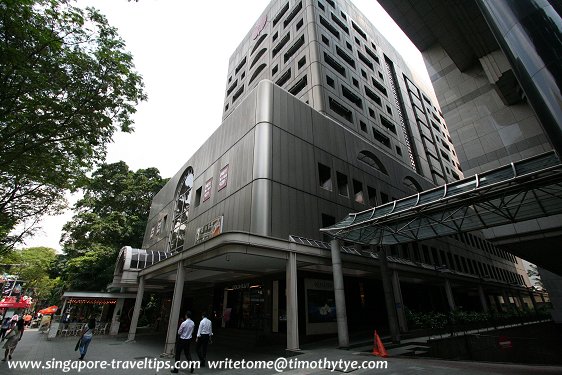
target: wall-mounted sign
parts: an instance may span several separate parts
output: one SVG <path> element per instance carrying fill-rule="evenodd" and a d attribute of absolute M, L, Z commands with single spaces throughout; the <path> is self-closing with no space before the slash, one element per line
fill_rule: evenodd
<path fill-rule="evenodd" d="M 230 289 L 234 290 L 243 289 L 249 289 L 250 287 L 250 285 L 247 281 L 246 283 L 236 284 L 232 285 Z"/>
<path fill-rule="evenodd" d="M 218 190 L 219 192 L 221 190 L 227 186 L 228 174 L 229 165 L 228 164 L 222 168 L 219 173 L 219 177 Z"/>
<path fill-rule="evenodd" d="M 195 245 L 217 236 L 222 233 L 223 216 L 221 215 L 205 225 L 203 227 L 197 228 L 196 234 Z"/>
<path fill-rule="evenodd" d="M 205 184 L 203 198 L 203 202 L 204 202 L 210 198 L 211 194 L 212 182 L 212 178 L 210 178 Z"/>

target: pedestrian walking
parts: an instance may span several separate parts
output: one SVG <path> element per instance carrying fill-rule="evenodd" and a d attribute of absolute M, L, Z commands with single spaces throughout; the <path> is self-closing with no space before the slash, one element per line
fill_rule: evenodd
<path fill-rule="evenodd" d="M 6 341 L 3 346 L 5 350 L 5 355 L 2 361 L 12 360 L 12 355 L 22 337 L 24 329 L 24 319 L 20 319 L 16 322 L 12 321 L 11 328 L 5 337 Z"/>
<path fill-rule="evenodd" d="M 202 312 L 202 319 L 199 325 L 198 330 L 196 341 L 196 348 L 200 363 L 201 368 L 206 366 L 206 360 L 208 344 L 213 342 L 211 338 L 213 334 L 212 331 L 212 323 L 207 317 L 206 312 Z"/>
<path fill-rule="evenodd" d="M 187 311 L 185 314 L 184 320 L 181 324 L 178 330 L 178 337 L 176 342 L 175 357 L 175 363 L 181 360 L 181 352 L 183 351 L 186 358 L 190 363 L 189 365 L 191 373 L 195 371 L 191 364 L 192 360 L 190 349 L 190 344 L 194 330 L 195 325 L 191 318 L 191 312 Z M 171 372 L 174 373 L 178 373 L 178 368 L 174 366 Z"/>
<path fill-rule="evenodd" d="M 88 349 L 90 343 L 93 337 L 93 333 L 95 328 L 95 318 L 90 318 L 88 322 L 83 328 L 79 346 L 80 356 L 79 360 L 83 360 L 86 353 Z"/>

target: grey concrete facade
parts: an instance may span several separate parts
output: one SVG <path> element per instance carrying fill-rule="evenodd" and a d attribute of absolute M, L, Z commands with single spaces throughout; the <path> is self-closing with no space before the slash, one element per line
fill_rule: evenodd
<path fill-rule="evenodd" d="M 176 284 L 165 352 L 170 352 L 175 341 L 174 330 L 182 303 L 175 296 L 193 293 L 208 294 L 214 285 L 259 277 L 279 286 L 284 278 L 287 291 L 287 339 L 289 349 L 298 349 L 302 320 L 293 304 L 299 301 L 297 294 L 299 273 L 324 278 L 332 272 L 329 252 L 320 247 L 298 246 L 288 238 L 295 236 L 318 241 L 328 240 L 318 231 L 347 215 L 463 177 L 459 161 L 443 116 L 424 88 L 416 82 L 406 64 L 358 11 L 348 1 L 274 0 L 230 59 L 223 123 L 177 172 L 154 198 L 142 247 L 147 250 L 171 252 L 171 256 L 138 272 L 148 289 L 153 283 L 186 282 L 183 292 Z M 421 283 L 463 300 L 479 302 L 478 283 L 483 284 L 489 302 L 502 295 L 508 284 L 523 289 L 530 285 L 520 260 L 490 244 L 478 232 L 388 248 L 388 300 L 410 303 L 395 290 L 416 289 Z M 357 249 L 355 258 L 342 255 L 344 283 L 351 277 L 378 278 L 379 259 L 364 249 Z M 218 229 L 218 238 L 201 236 L 212 222 Z M 397 316 L 405 330 L 403 310 Z M 222 290 L 218 299 L 226 301 L 226 292 Z M 493 304 L 498 311 L 508 307 L 504 305 Z M 448 271 L 446 279 L 437 269 Z"/>

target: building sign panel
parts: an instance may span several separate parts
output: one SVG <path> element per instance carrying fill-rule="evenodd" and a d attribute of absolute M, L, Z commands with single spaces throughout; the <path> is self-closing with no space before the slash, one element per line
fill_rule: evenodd
<path fill-rule="evenodd" d="M 210 178 L 205 184 L 203 198 L 203 202 L 204 202 L 209 199 L 211 195 L 212 183 L 212 178 Z"/>
<path fill-rule="evenodd" d="M 219 177 L 218 190 L 219 192 L 221 190 L 227 186 L 228 174 L 229 165 L 228 164 L 222 168 L 219 173 Z"/>
<path fill-rule="evenodd" d="M 223 216 L 221 215 L 205 225 L 203 227 L 197 228 L 196 235 L 195 244 L 198 244 L 217 236 L 222 233 Z"/>

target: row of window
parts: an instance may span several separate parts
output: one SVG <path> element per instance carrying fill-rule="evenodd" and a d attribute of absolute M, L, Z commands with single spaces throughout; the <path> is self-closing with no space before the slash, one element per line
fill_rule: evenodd
<path fill-rule="evenodd" d="M 456 240 L 463 243 L 487 252 L 488 253 L 504 259 L 513 263 L 518 263 L 514 255 L 498 248 L 488 241 L 477 236 L 475 236 L 470 233 L 462 233 L 453 235 Z"/>
<path fill-rule="evenodd" d="M 410 260 L 419 263 L 423 263 L 433 265 L 436 269 L 441 268 L 447 268 L 453 271 L 468 274 L 486 279 L 491 279 L 507 283 L 511 283 L 521 285 L 525 285 L 522 275 L 511 271 L 456 254 L 431 246 L 422 244 L 421 249 L 418 243 L 414 242 L 410 244 L 391 245 L 389 250 L 389 255 L 398 258 Z M 320 215 L 323 228 L 331 226 L 336 223 L 335 217 L 324 213 Z M 328 242 L 331 238 L 325 234 L 323 240 Z"/>
<path fill-rule="evenodd" d="M 376 189 L 368 185 L 366 191 L 364 190 L 363 183 L 355 179 L 352 179 L 351 190 L 350 189 L 348 177 L 346 174 L 336 171 L 336 183 L 335 187 L 337 192 L 340 196 L 349 198 L 351 192 L 351 197 L 355 202 L 368 205 L 372 207 L 376 206 L 378 202 Z M 323 189 L 330 191 L 334 189 L 332 178 L 331 168 L 321 163 L 318 163 L 318 168 L 319 186 Z M 390 201 L 389 195 L 383 192 L 380 192 L 380 205 Z"/>
<path fill-rule="evenodd" d="M 390 255 L 399 258 L 411 260 L 420 263 L 429 264 L 440 268 L 445 267 L 451 270 L 487 279 L 491 279 L 508 283 L 515 283 L 519 285 L 525 285 L 522 275 L 487 263 L 485 263 L 440 249 L 422 244 L 421 249 L 418 243 L 414 242 L 410 244 L 394 245 L 390 245 Z"/>

